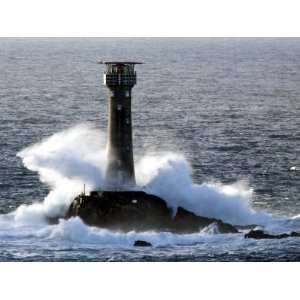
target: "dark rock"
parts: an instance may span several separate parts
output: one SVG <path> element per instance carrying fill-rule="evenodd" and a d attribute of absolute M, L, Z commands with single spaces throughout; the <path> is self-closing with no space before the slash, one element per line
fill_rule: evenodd
<path fill-rule="evenodd" d="M 273 234 L 267 233 L 262 230 L 252 230 L 245 234 L 245 238 L 262 239 L 279 239 L 291 237 L 300 237 L 300 233 L 296 232 L 287 233 L 279 234 Z"/>
<path fill-rule="evenodd" d="M 134 246 L 145 247 L 151 247 L 152 245 L 152 244 L 146 241 L 140 240 L 138 240 L 134 242 Z"/>
<path fill-rule="evenodd" d="M 290 235 L 292 237 L 300 237 L 300 232 L 291 232 Z"/>
<path fill-rule="evenodd" d="M 218 229 L 220 233 L 235 233 L 239 231 L 233 226 L 220 220 L 198 216 L 191 212 L 179 207 L 175 216 L 164 200 L 154 195 L 151 195 L 141 191 L 128 191 L 116 192 L 110 191 L 98 192 L 94 191 L 87 195 L 80 195 L 75 198 L 71 204 L 65 218 L 79 216 L 86 224 L 99 227 L 126 232 L 134 230 L 139 231 L 155 230 L 156 231 L 167 231 L 179 233 L 188 233 L 197 232 L 210 224 L 215 223 L 218 225 Z"/>
<path fill-rule="evenodd" d="M 218 227 L 218 231 L 221 233 L 237 233 L 238 231 L 235 227 L 230 224 L 222 222 L 223 221 L 212 218 L 209 218 L 198 216 L 191 212 L 181 207 L 178 207 L 177 212 L 174 219 L 173 218 L 172 225 L 173 227 L 175 232 L 186 233 L 194 232 L 198 232 L 199 228 L 203 228 L 213 223 L 215 223 Z"/>

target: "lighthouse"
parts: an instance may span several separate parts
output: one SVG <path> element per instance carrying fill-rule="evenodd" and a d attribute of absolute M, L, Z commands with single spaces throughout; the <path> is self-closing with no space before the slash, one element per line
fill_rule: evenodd
<path fill-rule="evenodd" d="M 227 232 L 234 233 L 238 231 L 235 227 L 220 220 L 198 216 L 182 207 L 178 207 L 176 214 L 169 206 L 166 201 L 158 196 L 144 192 L 135 185 L 135 177 L 133 153 L 131 109 L 131 94 L 133 86 L 136 84 L 136 73 L 134 68 L 137 62 L 103 62 L 106 66 L 106 70 L 104 74 L 104 84 L 109 88 L 108 107 L 108 129 L 107 152 L 107 165 L 105 177 L 105 186 L 99 190 L 90 191 L 88 195 L 84 192 L 75 197 L 65 214 L 65 218 L 69 218 L 78 216 L 87 224 L 92 226 L 125 232 L 134 231 L 166 231 L 180 233 L 186 233 L 199 232 L 199 230 L 206 227 L 210 224 L 217 224 L 219 231 L 223 233 Z"/>
<path fill-rule="evenodd" d="M 131 103 L 132 88 L 136 83 L 136 73 L 134 69 L 135 65 L 141 63 L 135 62 L 128 62 L 113 61 L 109 62 L 103 62 L 106 66 L 106 70 L 104 73 L 104 84 L 109 88 L 108 105 L 108 123 L 107 146 L 107 165 L 105 177 L 105 189 L 108 190 L 116 190 L 114 191 L 132 189 L 135 185 L 135 177 L 133 151 L 132 132 Z"/>

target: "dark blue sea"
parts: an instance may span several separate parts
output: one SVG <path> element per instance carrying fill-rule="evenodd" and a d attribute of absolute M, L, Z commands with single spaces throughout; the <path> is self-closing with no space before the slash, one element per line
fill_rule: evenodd
<path fill-rule="evenodd" d="M 101 60 L 131 60 L 145 62 L 136 67 L 138 81 L 133 90 L 132 112 L 134 152 L 137 183 L 140 188 L 164 198 L 172 209 L 182 206 L 199 215 L 217 218 L 235 225 L 254 225 L 272 233 L 300 231 L 300 153 L 300 39 L 280 38 L 24 38 L 1 38 L 0 43 L 0 148 L 0 261 L 300 261 L 300 239 L 296 237 L 278 240 L 255 240 L 243 238 L 247 229 L 238 234 L 221 234 L 212 226 L 202 229 L 198 233 L 181 235 L 164 232 L 117 232 L 85 226 L 78 217 L 66 221 L 62 218 L 74 196 L 82 192 L 84 184 L 87 190 L 101 189 L 106 162 L 107 90 L 103 83 L 104 66 L 96 63 Z M 132 243 L 138 239 L 148 240 L 154 246 L 149 248 L 135 248 Z M 58 224 L 49 224 L 48 218 L 62 217 Z"/>

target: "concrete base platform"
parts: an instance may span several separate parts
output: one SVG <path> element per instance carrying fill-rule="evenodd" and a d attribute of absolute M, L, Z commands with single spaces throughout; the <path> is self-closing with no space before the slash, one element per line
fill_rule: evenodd
<path fill-rule="evenodd" d="M 235 233 L 239 231 L 233 226 L 220 220 L 198 216 L 193 213 L 188 211 L 183 208 L 179 207 L 175 216 L 173 216 L 172 211 L 167 205 L 164 200 L 156 196 L 140 191 L 124 191 L 120 192 L 112 191 L 108 191 L 98 192 L 94 191 L 87 195 L 78 195 L 71 204 L 66 215 L 66 218 L 78 216 L 87 224 L 93 226 L 126 232 L 131 231 L 146 231 L 150 230 L 157 231 L 168 231 L 176 233 L 190 233 L 197 232 L 210 224 L 215 223 L 221 233 Z"/>

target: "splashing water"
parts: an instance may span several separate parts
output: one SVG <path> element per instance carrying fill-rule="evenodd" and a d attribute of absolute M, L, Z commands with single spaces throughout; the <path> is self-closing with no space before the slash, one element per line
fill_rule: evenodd
<path fill-rule="evenodd" d="M 238 225 L 253 224 L 263 224 L 270 218 L 265 214 L 255 212 L 251 207 L 252 190 L 244 182 L 240 182 L 230 185 L 223 185 L 219 183 L 202 183 L 201 185 L 193 183 L 191 176 L 191 172 L 190 167 L 185 158 L 181 155 L 171 153 L 167 153 L 163 155 L 151 156 L 146 156 L 141 159 L 137 165 L 138 183 L 146 186 L 146 191 L 157 195 L 166 200 L 169 206 L 176 210 L 179 205 L 201 216 L 217 218 L 230 223 Z"/>
<path fill-rule="evenodd" d="M 16 212 L 16 218 L 24 218 L 27 213 L 31 219 L 33 214 L 50 217 L 63 216 L 72 199 L 81 191 L 84 183 L 89 191 L 95 189 L 102 189 L 104 180 L 104 173 L 106 165 L 106 153 L 104 145 L 104 135 L 98 130 L 86 125 L 79 125 L 74 128 L 55 134 L 49 138 L 20 152 L 18 156 L 22 158 L 25 166 L 29 169 L 39 173 L 41 181 L 49 185 L 51 191 L 43 202 L 27 206 L 21 206 Z M 137 162 L 136 169 L 137 185 L 145 191 L 162 197 L 175 212 L 179 205 L 201 216 L 218 218 L 234 224 L 255 224 L 264 222 L 268 217 L 253 211 L 250 206 L 252 191 L 242 181 L 232 185 L 222 185 L 218 183 L 204 183 L 200 185 L 193 183 L 189 164 L 182 155 L 171 153 L 165 153 L 154 155 L 146 155 Z"/>
<path fill-rule="evenodd" d="M 210 235 L 216 232 L 214 228 L 207 228 L 198 234 L 184 235 L 177 235 L 170 233 L 117 233 L 102 229 L 88 227 L 79 219 L 62 220 L 56 225 L 47 225 L 47 217 L 63 217 L 73 198 L 81 192 L 85 183 L 87 192 L 102 188 L 103 186 L 106 163 L 105 135 L 90 125 L 83 124 L 55 134 L 39 143 L 26 148 L 17 154 L 27 168 L 38 173 L 41 181 L 50 187 L 50 191 L 43 202 L 37 202 L 30 205 L 22 205 L 10 214 L 0 216 L 0 235 L 33 234 L 40 238 L 59 238 L 92 243 L 128 246 L 136 239 L 147 239 L 155 245 L 165 245 L 169 243 L 178 243 L 189 244 L 199 241 L 203 235 Z M 224 185 L 214 182 L 198 184 L 194 183 L 191 177 L 191 168 L 183 155 L 171 153 L 162 153 L 154 155 L 146 155 L 138 160 L 136 164 L 136 174 L 137 184 L 140 189 L 165 199 L 169 207 L 176 211 L 177 207 L 181 206 L 201 216 L 217 218 L 236 225 L 256 224 L 261 225 L 268 225 L 273 219 L 270 215 L 254 211 L 251 206 L 252 191 L 243 181 L 230 185 Z M 16 228 L 22 229 L 17 232 Z"/>
<path fill-rule="evenodd" d="M 63 216 L 68 206 L 74 197 L 82 191 L 83 184 L 86 184 L 88 190 L 95 188 L 95 182 L 101 183 L 103 178 L 100 166 L 104 166 L 104 151 L 101 142 L 101 133 L 94 130 L 85 125 L 81 125 L 68 130 L 58 133 L 43 141 L 27 148 L 17 154 L 22 159 L 24 164 L 28 169 L 38 172 L 41 181 L 49 186 L 51 191 L 43 201 L 29 205 L 23 205 L 18 208 L 15 213 L 15 219 L 20 222 L 45 221 L 47 217 L 59 217 Z"/>

